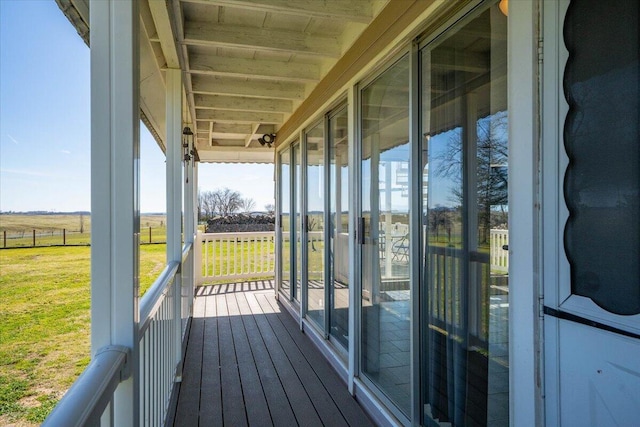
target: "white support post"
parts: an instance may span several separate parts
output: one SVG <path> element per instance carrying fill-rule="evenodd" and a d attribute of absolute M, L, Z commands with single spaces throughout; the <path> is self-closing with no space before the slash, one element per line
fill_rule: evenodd
<path fill-rule="evenodd" d="M 91 335 L 92 357 L 101 348 L 108 345 L 122 345 L 131 349 L 131 360 L 126 361 L 129 377 L 118 386 L 112 402 L 112 421 L 115 426 L 135 426 L 139 419 L 138 325 L 139 321 L 138 301 L 139 285 L 139 129 L 139 15 L 137 2 L 105 1 L 92 1 L 90 9 L 91 79 L 91 202 L 92 222 L 91 245 Z"/>
<path fill-rule="evenodd" d="M 203 283 L 203 276 L 202 271 L 203 267 L 202 260 L 202 233 L 198 230 L 196 234 L 196 238 L 194 244 L 194 274 L 193 274 L 195 286 L 199 285 Z"/>
<path fill-rule="evenodd" d="M 182 154 L 182 78 L 181 69 L 166 69 L 166 170 L 167 236 L 167 251 L 166 255 L 167 263 L 174 262 L 181 262 L 182 256 Z M 182 373 L 181 298 L 181 284 L 183 275 L 181 272 L 176 278 L 174 286 L 174 316 L 173 320 L 176 324 L 174 328 L 174 349 L 173 347 L 176 380 L 180 382 Z"/>
<path fill-rule="evenodd" d="M 189 288 L 188 294 L 189 300 L 189 312 L 182 315 L 192 316 L 195 293 L 195 287 L 198 283 L 197 280 L 201 273 L 202 268 L 201 259 L 197 259 L 195 256 L 196 251 L 201 250 L 200 240 L 198 238 L 198 199 L 197 195 L 198 183 L 198 162 L 194 161 L 190 170 L 189 185 L 189 193 L 191 197 L 189 204 L 191 207 L 191 225 L 187 229 L 191 230 L 189 242 L 193 243 L 193 254 L 195 255 L 190 258 L 191 262 L 190 267 L 190 277 L 192 282 L 188 284 Z"/>
<path fill-rule="evenodd" d="M 509 373 L 510 393 L 509 400 L 510 426 L 536 426 L 542 424 L 539 383 L 540 351 L 538 340 L 538 273 L 537 262 L 539 201 L 538 196 L 538 113 L 537 109 L 538 89 L 538 59 L 537 55 L 538 37 L 538 2 L 528 1 L 514 1 L 509 3 L 508 30 L 509 162 L 509 282 L 516 285 L 510 287 L 509 298 Z"/>
<path fill-rule="evenodd" d="M 185 243 L 193 242 L 196 229 L 197 221 L 195 217 L 197 209 L 195 203 L 197 199 L 194 194 L 195 172 L 195 160 L 192 155 L 192 160 L 185 173 L 188 178 L 185 182 L 184 193 L 184 239 Z"/>

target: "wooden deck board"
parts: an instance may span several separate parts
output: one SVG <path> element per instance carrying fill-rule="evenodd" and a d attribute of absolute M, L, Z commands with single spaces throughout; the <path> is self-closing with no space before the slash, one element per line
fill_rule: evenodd
<path fill-rule="evenodd" d="M 307 336 L 301 333 L 296 322 L 277 304 L 271 281 L 258 281 L 249 283 L 207 287 L 198 289 L 184 367 L 183 381 L 180 387 L 174 421 L 174 426 L 211 426 L 272 425 L 276 426 L 351 425 L 366 426 L 372 423 L 348 392 L 346 387 Z"/>
<path fill-rule="evenodd" d="M 179 426 L 192 426 L 197 424 L 198 420 L 198 411 L 200 404 L 201 372 L 202 364 L 202 349 L 204 333 L 204 319 L 195 317 L 192 321 L 188 344 L 188 351 L 184 359 L 183 374 L 181 389 L 185 393 L 180 393 L 178 401 L 174 425 Z"/>
<path fill-rule="evenodd" d="M 290 336 L 285 328 L 276 314 L 276 315 L 268 319 L 274 331 L 279 337 L 280 342 L 285 350 L 290 362 L 294 367 L 321 420 L 323 425 L 338 426 L 346 426 L 347 424 L 334 402 L 329 393 L 324 387 L 314 370 Z M 267 300 L 273 298 L 264 294 L 257 295 L 257 299 L 260 304 L 275 309 Z"/>
<path fill-rule="evenodd" d="M 220 354 L 221 385 L 223 390 L 222 399 L 223 416 L 225 425 L 242 426 L 247 424 L 246 414 L 241 383 L 230 320 L 227 308 L 227 301 L 226 296 L 221 296 L 217 298 L 218 322 L 218 334 Z"/>
<path fill-rule="evenodd" d="M 272 421 L 274 426 L 289 425 L 295 425 L 296 421 L 295 416 L 287 398 L 275 367 L 272 362 L 270 357 L 265 357 L 268 353 L 261 334 L 255 319 L 247 302 L 245 294 L 240 294 L 237 299 L 240 311 L 243 317 L 244 322 L 251 348 L 253 349 L 254 359 L 261 381 L 262 388 L 267 400 Z"/>
<path fill-rule="evenodd" d="M 307 361 L 314 367 L 317 372 L 333 371 L 327 360 L 317 350 L 306 336 L 300 333 L 298 324 L 292 321 L 291 317 L 281 309 L 278 314 L 283 326 L 287 329 L 290 338 L 295 341 Z M 333 399 L 337 408 L 339 409 L 348 425 L 369 425 L 371 422 L 367 415 L 364 413 L 357 403 L 354 406 L 355 400 L 349 393 L 330 393 Z M 319 379 L 327 390 L 338 390 L 342 388 L 346 391 L 346 386 L 337 375 L 318 375 Z M 275 308 L 279 303 L 274 299 L 266 299 Z"/>
<path fill-rule="evenodd" d="M 296 373 L 269 322 L 267 317 L 276 315 L 273 313 L 263 313 L 266 315 L 258 315 L 262 313 L 262 308 L 255 300 L 252 304 L 252 298 L 249 294 L 246 299 L 248 299 L 259 328 L 264 340 L 269 354 L 273 362 L 288 398 L 290 404 L 293 410 L 298 424 L 302 424 L 310 426 L 322 426 L 321 421 L 311 401 L 307 395 L 303 385 Z"/>
<path fill-rule="evenodd" d="M 249 343 L 247 333 L 241 316 L 236 298 L 236 294 L 232 294 L 227 297 L 227 303 L 229 311 L 231 325 L 238 364 L 244 399 L 247 402 L 251 402 L 251 404 L 246 406 L 247 417 L 250 425 L 265 425 L 270 423 L 270 415 L 265 396 L 262 390 L 261 382 L 257 371 L 253 353 Z"/>
<path fill-rule="evenodd" d="M 223 425 L 222 402 L 222 395 L 218 339 L 217 310 L 215 299 L 203 299 L 200 305 L 205 306 L 205 322 L 204 327 L 202 364 L 208 375 L 202 375 L 201 382 L 199 417 L 200 420 L 209 420 L 210 425 Z M 205 342 L 204 337 L 207 337 Z"/>

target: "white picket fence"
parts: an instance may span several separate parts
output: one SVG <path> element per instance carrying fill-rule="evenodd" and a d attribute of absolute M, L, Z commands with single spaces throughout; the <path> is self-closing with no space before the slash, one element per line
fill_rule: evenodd
<path fill-rule="evenodd" d="M 201 244 L 196 244 L 195 252 L 196 259 L 200 259 L 201 273 L 196 280 L 198 285 L 215 281 L 236 280 L 242 280 L 252 278 L 272 278 L 275 273 L 275 232 L 208 233 L 198 233 L 198 240 Z M 508 230 L 491 229 L 490 259 L 491 271 L 498 273 L 507 273 L 509 264 L 509 254 L 506 248 L 509 240 L 509 234 Z M 338 240 L 336 250 L 340 265 L 345 264 L 340 270 L 348 271 L 346 248 L 349 239 L 346 234 Z M 309 232 L 309 238 L 319 244 L 322 240 L 322 232 Z M 288 236 L 284 235 L 284 240 L 287 241 Z"/>
<path fill-rule="evenodd" d="M 275 235 L 273 231 L 263 232 L 211 233 L 198 233 L 198 240 L 201 244 L 197 245 L 202 267 L 201 274 L 196 281 L 198 285 L 215 281 L 227 280 L 231 281 L 252 278 L 260 278 L 273 277 L 275 272 L 275 252 L 274 239 Z"/>
<path fill-rule="evenodd" d="M 509 261 L 508 244 L 509 242 L 509 230 L 494 229 L 490 229 L 490 259 L 491 269 L 493 272 L 508 273 Z"/>

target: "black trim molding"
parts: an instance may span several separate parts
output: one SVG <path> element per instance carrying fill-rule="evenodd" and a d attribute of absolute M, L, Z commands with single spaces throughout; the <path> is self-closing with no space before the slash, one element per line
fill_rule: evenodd
<path fill-rule="evenodd" d="M 554 309 L 545 305 L 543 309 L 544 314 L 561 319 L 570 321 L 614 333 L 636 339 L 640 339 L 640 334 L 638 334 L 621 329 L 602 323 L 595 321 L 573 314 L 560 310 Z"/>

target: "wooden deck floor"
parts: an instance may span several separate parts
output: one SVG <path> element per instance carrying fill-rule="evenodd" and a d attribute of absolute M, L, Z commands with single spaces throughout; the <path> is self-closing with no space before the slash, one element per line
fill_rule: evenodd
<path fill-rule="evenodd" d="M 369 426 L 371 422 L 334 371 L 314 346 L 308 337 L 300 332 L 297 323 L 276 301 L 271 280 L 255 282 L 202 287 L 198 289 L 185 360 L 183 378 L 179 392 L 176 413 L 172 421 L 174 426 L 296 426 Z"/>

